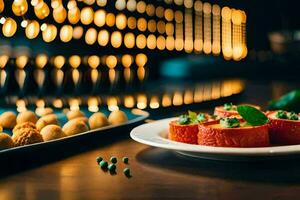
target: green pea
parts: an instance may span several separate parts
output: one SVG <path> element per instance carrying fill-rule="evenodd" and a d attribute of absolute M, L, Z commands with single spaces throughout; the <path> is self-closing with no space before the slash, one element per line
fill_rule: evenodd
<path fill-rule="evenodd" d="M 128 160 L 129 161 L 128 157 L 123 157 L 122 159 L 125 164 L 128 164 Z"/>
<path fill-rule="evenodd" d="M 108 166 L 108 170 L 111 172 L 115 172 L 116 168 L 116 165 L 112 163 L 113 164 L 109 164 Z"/>
<path fill-rule="evenodd" d="M 108 165 L 108 163 L 106 161 L 102 160 L 99 165 L 101 165 L 99 166 L 103 169 L 106 169 Z"/>
<path fill-rule="evenodd" d="M 123 170 L 123 174 L 127 177 L 131 177 L 130 170 L 129 168 L 126 168 Z"/>
<path fill-rule="evenodd" d="M 110 161 L 115 164 L 117 163 L 117 158 L 113 156 L 110 158 Z"/>
<path fill-rule="evenodd" d="M 96 160 L 98 164 L 104 159 L 101 157 L 97 157 Z"/>

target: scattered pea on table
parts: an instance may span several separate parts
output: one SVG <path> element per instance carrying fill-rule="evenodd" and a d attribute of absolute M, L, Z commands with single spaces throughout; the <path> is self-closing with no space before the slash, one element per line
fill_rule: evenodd
<path fill-rule="evenodd" d="M 106 161 L 102 160 L 99 165 L 101 165 L 99 166 L 103 169 L 106 169 L 108 167 L 108 163 Z"/>
<path fill-rule="evenodd" d="M 117 158 L 113 156 L 110 158 L 110 161 L 115 164 L 117 163 Z"/>
<path fill-rule="evenodd" d="M 113 164 L 109 164 L 108 166 L 108 170 L 111 172 L 115 172 L 116 168 L 116 165 L 112 163 Z"/>
<path fill-rule="evenodd" d="M 99 156 L 99 157 L 96 158 L 97 163 L 99 164 L 103 159 L 103 158 Z"/>
<path fill-rule="evenodd" d="M 123 170 L 123 174 L 127 177 L 131 177 L 130 170 L 129 168 L 126 168 Z"/>
<path fill-rule="evenodd" d="M 128 164 L 128 160 L 129 161 L 128 157 L 123 157 L 122 159 L 125 164 Z"/>

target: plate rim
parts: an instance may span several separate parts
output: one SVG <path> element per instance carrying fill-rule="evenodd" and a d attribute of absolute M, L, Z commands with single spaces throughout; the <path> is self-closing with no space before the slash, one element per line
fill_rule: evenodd
<path fill-rule="evenodd" d="M 225 147 L 216 147 L 199 145 L 187 144 L 169 140 L 170 139 L 163 138 L 160 134 L 168 129 L 168 123 L 173 120 L 177 119 L 177 117 L 173 117 L 171 118 L 167 118 L 159 120 L 149 123 L 143 124 L 134 128 L 130 133 L 130 137 L 137 142 L 151 146 L 172 150 L 179 151 L 206 154 L 236 156 L 276 156 L 283 155 L 296 154 L 300 153 L 300 145 L 289 145 L 266 147 L 255 147 L 247 148 Z M 154 133 L 148 133 L 148 136 L 140 137 L 140 134 L 146 131 L 145 129 L 153 127 L 152 128 L 153 131 L 157 129 L 161 131 Z M 155 128 L 155 126 L 166 126 L 163 128 Z"/>

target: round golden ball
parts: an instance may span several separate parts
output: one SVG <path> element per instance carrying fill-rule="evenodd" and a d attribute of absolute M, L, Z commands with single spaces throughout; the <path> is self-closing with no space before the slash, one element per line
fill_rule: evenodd
<path fill-rule="evenodd" d="M 14 128 L 14 127 L 16 124 L 16 114 L 14 112 L 9 111 L 2 113 L 2 115 L 0 117 L 0 125 L 4 128 L 10 128 L 8 129 Z"/>
<path fill-rule="evenodd" d="M 88 131 L 88 127 L 84 121 L 73 119 L 75 120 L 71 120 L 66 123 L 65 124 L 62 129 L 65 134 L 69 136 L 72 135 L 79 134 L 77 133 L 82 133 Z"/>
<path fill-rule="evenodd" d="M 56 115 L 54 114 L 50 114 L 45 116 L 44 116 L 39 119 L 36 124 L 36 128 L 40 131 L 41 130 L 46 126 L 52 124 L 58 125 L 58 121 Z"/>
<path fill-rule="evenodd" d="M 66 136 L 64 132 L 62 130 L 60 126 L 52 124 L 46 126 L 40 131 L 42 132 L 40 132 L 42 136 L 44 141 L 48 141 L 56 139 L 62 138 Z"/>
<path fill-rule="evenodd" d="M 19 130 L 25 128 L 29 128 L 36 129 L 36 125 L 34 123 L 30 122 L 25 122 L 23 123 L 17 124 L 12 131 L 13 133 L 13 135 L 18 134 Z"/>
<path fill-rule="evenodd" d="M 108 118 L 108 122 L 113 125 L 116 125 L 121 124 L 128 121 L 128 119 L 125 113 L 126 112 L 124 112 L 120 110 L 115 110 L 117 111 L 112 111 L 109 116 Z"/>
<path fill-rule="evenodd" d="M 17 124 L 23 123 L 26 122 L 31 122 L 35 124 L 36 123 L 38 119 L 36 115 L 31 111 L 24 111 L 20 113 L 19 113 L 16 119 Z"/>
<path fill-rule="evenodd" d="M 38 130 L 31 128 L 22 128 L 18 130 L 18 133 L 13 135 L 12 138 L 13 141 L 15 146 L 22 146 L 36 143 L 43 142 L 43 140 L 42 136 L 39 132 Z"/>
<path fill-rule="evenodd" d="M 89 126 L 91 129 L 95 129 L 103 127 L 108 125 L 108 120 L 106 116 L 102 113 L 101 112 L 97 112 L 90 116 L 88 121 L 89 125 Z"/>
<path fill-rule="evenodd" d="M 79 110 L 71 110 L 73 111 L 69 111 L 66 115 L 67 115 L 68 120 L 70 120 L 80 117 L 85 117 L 84 113 Z"/>
<path fill-rule="evenodd" d="M 14 147 L 14 143 L 10 136 L 8 134 L 4 133 L 0 133 L 0 150 L 2 150 Z"/>

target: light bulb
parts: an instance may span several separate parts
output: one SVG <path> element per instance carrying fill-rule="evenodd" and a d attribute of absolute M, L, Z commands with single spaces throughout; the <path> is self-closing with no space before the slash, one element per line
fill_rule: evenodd
<path fill-rule="evenodd" d="M 14 0 L 12 4 L 12 9 L 13 13 L 17 16 L 21 16 L 25 14 L 27 12 L 28 8 L 28 4 L 26 0 Z"/>
<path fill-rule="evenodd" d="M 60 32 L 60 37 L 61 41 L 65 42 L 69 42 L 72 39 L 73 35 L 73 27 L 69 25 L 65 25 L 61 27 Z"/>
<path fill-rule="evenodd" d="M 135 45 L 135 35 L 132 33 L 126 33 L 124 37 L 124 44 L 128 49 L 129 47 L 129 49 L 134 47 Z"/>
<path fill-rule="evenodd" d="M 127 25 L 127 19 L 125 15 L 121 13 L 122 14 L 118 14 L 116 18 L 116 27 L 121 30 L 125 29 Z"/>
<path fill-rule="evenodd" d="M 90 7 L 86 7 L 82 9 L 81 12 L 81 19 L 80 17 L 82 24 L 87 25 L 91 23 L 92 23 L 92 22 L 94 18 L 94 12 L 92 8 Z"/>
<path fill-rule="evenodd" d="M 40 26 L 38 22 L 34 20 L 32 21 L 30 21 L 25 30 L 25 34 L 28 39 L 33 39 L 37 37 L 40 31 Z"/>
<path fill-rule="evenodd" d="M 43 40 L 48 43 L 53 41 L 56 37 L 57 35 L 57 29 L 54 25 L 50 24 L 48 24 L 46 29 L 42 32 Z"/>
<path fill-rule="evenodd" d="M 122 34 L 118 31 L 116 31 L 112 33 L 111 38 L 111 45 L 115 48 L 119 48 L 121 46 L 122 42 Z"/>
<path fill-rule="evenodd" d="M 106 46 L 108 44 L 109 40 L 109 32 L 106 30 L 101 30 L 100 32 L 99 30 L 98 37 L 98 42 L 100 46 Z"/>
<path fill-rule="evenodd" d="M 53 10 L 53 16 L 54 20 L 58 23 L 63 23 L 65 20 L 67 16 L 67 12 L 65 8 L 61 5 L 59 7 Z"/>
<path fill-rule="evenodd" d="M 94 17 L 94 21 L 95 25 L 98 25 L 96 26 L 101 27 L 105 25 L 106 19 L 106 12 L 104 10 L 100 9 L 96 11 Z"/>
<path fill-rule="evenodd" d="M 70 9 L 68 12 L 68 19 L 71 24 L 75 24 L 78 23 L 79 19 L 80 21 L 80 11 L 78 7 L 77 7 Z"/>
<path fill-rule="evenodd" d="M 8 37 L 12 37 L 16 32 L 17 28 L 17 24 L 15 20 L 11 18 L 7 18 L 4 23 L 2 27 L 2 31 L 4 36 Z"/>
<path fill-rule="evenodd" d="M 34 5 L 34 10 L 35 14 L 39 19 L 43 19 L 47 17 L 49 15 L 50 11 L 48 5 L 44 2 L 43 1 L 39 2 L 35 7 Z"/>
<path fill-rule="evenodd" d="M 91 45 L 95 43 L 97 39 L 97 32 L 95 28 L 89 28 L 86 33 L 85 36 L 85 42 L 89 45 Z"/>

